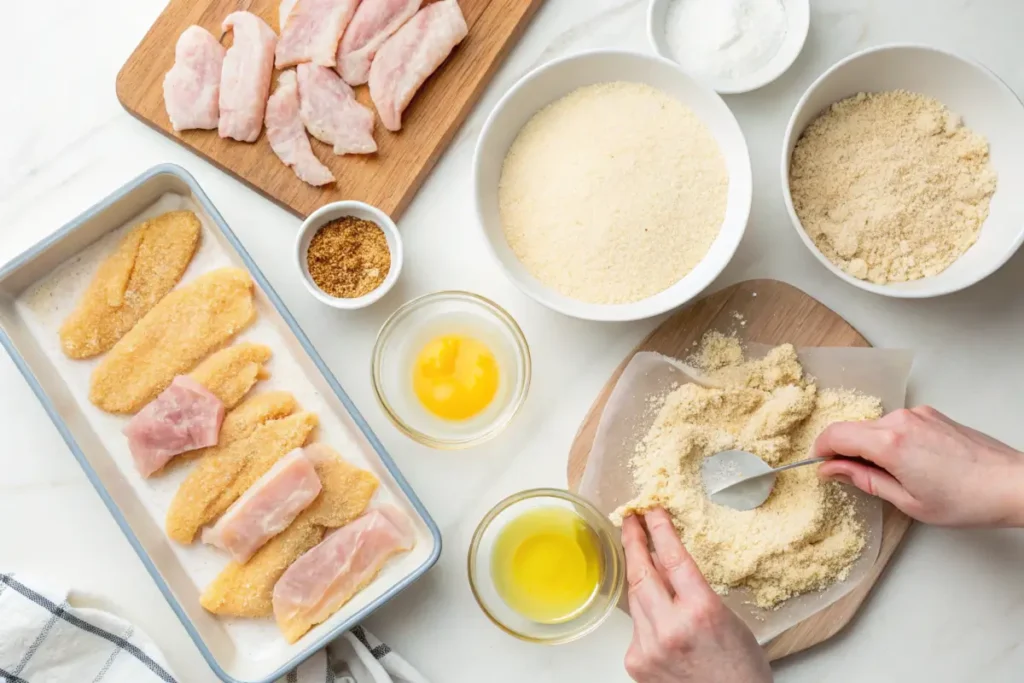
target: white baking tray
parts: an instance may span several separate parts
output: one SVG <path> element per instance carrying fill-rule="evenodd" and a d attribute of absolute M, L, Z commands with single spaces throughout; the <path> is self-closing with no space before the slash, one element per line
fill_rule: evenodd
<path fill-rule="evenodd" d="M 8 351 L 159 587 L 216 674 L 232 683 L 268 683 L 278 679 L 320 648 L 363 619 L 430 568 L 440 556 L 441 540 L 438 528 L 287 309 L 193 178 L 179 166 L 163 165 L 151 169 L 0 270 L 0 342 Z M 165 476 L 146 480 L 135 471 L 122 430 L 127 418 L 102 412 L 88 401 L 89 378 L 97 360 L 73 361 L 60 351 L 58 329 L 102 261 L 126 231 L 143 219 L 182 207 L 196 212 L 203 224 L 200 247 L 181 282 L 187 282 L 210 269 L 231 265 L 247 268 L 256 283 L 257 322 L 237 338 L 267 344 L 275 353 L 269 364 L 270 379 L 259 382 L 253 391 L 286 390 L 294 394 L 302 408 L 317 413 L 321 421 L 315 439 L 333 447 L 349 462 L 374 472 L 381 484 L 374 501 L 396 504 L 413 520 L 417 539 L 415 549 L 390 561 L 378 578 L 331 618 L 289 646 L 271 620 L 221 618 L 207 613 L 199 604 L 200 593 L 228 562 L 227 555 L 200 543 L 184 547 L 167 539 L 162 526 L 170 501 L 189 468 L 179 468 Z"/>

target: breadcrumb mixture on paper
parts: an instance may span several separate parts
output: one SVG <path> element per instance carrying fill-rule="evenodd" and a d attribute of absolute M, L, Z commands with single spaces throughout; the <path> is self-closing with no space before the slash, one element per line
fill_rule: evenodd
<path fill-rule="evenodd" d="M 851 498 L 837 484 L 820 481 L 813 466 L 780 473 L 772 495 L 760 509 L 742 512 L 714 504 L 706 497 L 701 480 L 701 464 L 706 457 L 733 448 L 754 452 L 774 467 L 807 457 L 816 437 L 830 422 L 875 419 L 883 414 L 880 399 L 846 390 L 820 389 L 804 373 L 792 344 L 776 347 L 760 360 L 747 360 L 737 339 L 710 332 L 689 361 L 701 369 L 706 386 L 689 383 L 677 387 L 651 408 L 658 414 L 631 461 L 637 497 L 613 513 L 612 521 L 619 525 L 624 516 L 662 506 L 670 513 L 681 539 L 714 589 L 723 594 L 734 588 L 747 588 L 758 607 L 771 608 L 796 595 L 824 588 L 845 578 L 866 545 L 866 532 L 856 518 Z"/>

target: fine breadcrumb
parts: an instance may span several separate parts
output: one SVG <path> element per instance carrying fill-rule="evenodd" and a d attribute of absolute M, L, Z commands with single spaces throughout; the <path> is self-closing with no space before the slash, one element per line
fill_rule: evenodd
<path fill-rule="evenodd" d="M 175 376 L 189 371 L 212 350 L 217 348 L 247 327 L 257 317 L 253 299 L 253 282 L 247 271 L 239 268 L 222 268 L 208 273 L 168 294 L 122 338 L 99 363 L 92 375 L 89 398 L 98 408 L 111 413 L 134 413 L 154 398 L 169 385 Z"/>
<path fill-rule="evenodd" d="M 70 358 L 81 359 L 95 356 L 107 351 L 177 284 L 192 259 L 200 239 L 201 223 L 192 211 L 173 211 L 144 222 L 130 231 L 121 241 L 115 251 L 101 265 L 78 305 L 61 327 L 59 332 L 64 353 Z"/>
<path fill-rule="evenodd" d="M 728 175 L 723 156 L 711 132 L 690 109 L 666 93 L 640 83 L 611 82 L 580 88 L 537 113 L 521 130 L 504 161 L 499 187 L 499 216 L 508 245 L 532 276 L 565 296 L 590 303 L 615 304 L 637 301 L 665 290 L 685 276 L 703 259 L 720 231 L 726 209 Z"/>
<path fill-rule="evenodd" d="M 865 546 L 865 533 L 855 517 L 852 502 L 839 485 L 820 481 L 813 466 L 782 472 L 768 501 L 756 510 L 742 512 L 714 504 L 705 496 L 700 469 L 706 457 L 728 449 L 746 449 L 775 467 L 808 457 L 815 438 L 831 422 L 875 419 L 883 413 L 879 399 L 843 390 L 821 390 L 805 376 L 792 344 L 777 347 L 761 360 L 746 360 L 738 340 L 712 332 L 690 360 L 706 373 L 708 385 L 685 384 L 671 391 L 658 407 L 655 421 L 635 452 L 631 465 L 638 496 L 611 515 L 618 525 L 623 516 L 661 506 L 670 512 L 681 539 L 710 583 L 721 594 L 733 588 L 748 588 L 756 605 L 769 609 L 794 596 L 823 588 L 846 577 Z"/>
<path fill-rule="evenodd" d="M 961 118 L 930 97 L 904 91 L 869 94 L 863 93 L 833 104 L 804 131 L 793 152 L 790 179 L 794 207 L 806 231 L 826 257 L 853 277 L 881 284 L 914 280 L 940 274 L 975 243 L 996 189 L 997 177 L 990 164 L 987 139 L 963 126 Z"/>

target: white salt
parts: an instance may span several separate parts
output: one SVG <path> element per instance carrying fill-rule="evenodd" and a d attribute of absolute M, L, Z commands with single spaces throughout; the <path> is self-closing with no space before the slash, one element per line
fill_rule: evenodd
<path fill-rule="evenodd" d="M 766 66 L 778 53 L 786 37 L 787 24 L 786 11 L 781 0 L 674 0 L 669 6 L 666 17 L 666 37 L 669 49 L 675 59 L 683 68 L 699 78 L 729 80 L 744 78 Z"/>

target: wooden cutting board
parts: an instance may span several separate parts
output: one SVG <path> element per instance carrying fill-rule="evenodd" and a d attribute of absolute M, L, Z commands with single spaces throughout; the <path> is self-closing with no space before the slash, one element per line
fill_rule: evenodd
<path fill-rule="evenodd" d="M 378 122 L 374 133 L 380 150 L 375 155 L 338 157 L 325 145 L 313 139 L 314 153 L 332 170 L 338 182 L 320 189 L 305 185 L 275 157 L 264 134 L 255 144 L 220 139 L 216 131 L 194 131 L 174 132 L 166 115 L 162 90 L 163 77 L 173 64 L 176 40 L 188 25 L 197 24 L 220 36 L 220 23 L 230 12 L 248 7 L 277 31 L 279 0 L 172 0 L 120 71 L 116 84 L 117 98 L 131 114 L 190 149 L 290 211 L 303 218 L 325 203 L 346 199 L 360 200 L 379 207 L 396 219 L 410 201 L 538 7 L 543 0 L 459 0 L 469 28 L 469 34 L 419 92 L 403 116 L 403 130 L 391 134 Z M 370 105 L 367 87 L 356 88 L 359 100 Z M 223 42 L 230 45 L 230 35 Z"/>
<path fill-rule="evenodd" d="M 601 414 L 615 383 L 634 354 L 640 351 L 651 351 L 684 359 L 692 353 L 694 344 L 709 330 L 728 330 L 737 328 L 739 315 L 745 323 L 741 330 L 746 341 L 769 344 L 792 343 L 797 346 L 838 346 L 867 347 L 871 344 L 840 316 L 798 289 L 775 280 L 752 280 L 735 285 L 705 298 L 669 318 L 641 343 L 618 367 L 598 396 L 584 420 L 571 447 L 568 464 L 568 478 L 571 490 L 577 490 L 594 439 Z M 883 517 L 883 537 L 878 559 L 869 574 L 859 586 L 827 609 L 791 628 L 769 643 L 764 649 L 771 661 L 806 649 L 830 638 L 850 622 L 895 552 L 911 523 L 911 518 L 885 503 Z"/>

